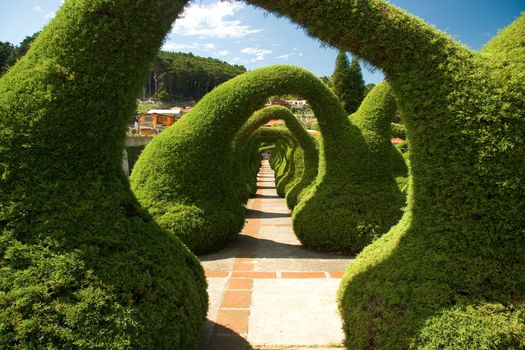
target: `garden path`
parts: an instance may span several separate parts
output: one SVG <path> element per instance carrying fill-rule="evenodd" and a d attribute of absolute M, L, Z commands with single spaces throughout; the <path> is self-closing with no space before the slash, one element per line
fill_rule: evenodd
<path fill-rule="evenodd" d="M 201 350 L 276 349 L 340 349 L 343 338 L 342 327 L 336 304 L 336 292 L 345 267 L 353 259 L 348 256 L 325 254 L 304 249 L 293 233 L 290 214 L 284 199 L 278 197 L 275 190 L 274 173 L 265 159 L 258 176 L 258 190 L 256 196 L 248 201 L 246 223 L 240 237 L 220 252 L 199 257 L 206 271 L 210 301 L 207 323 L 202 336 Z"/>

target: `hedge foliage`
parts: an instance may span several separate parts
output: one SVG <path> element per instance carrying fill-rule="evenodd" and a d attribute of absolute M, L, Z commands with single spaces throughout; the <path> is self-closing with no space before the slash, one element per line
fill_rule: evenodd
<path fill-rule="evenodd" d="M 376 86 L 367 96 L 356 113 L 349 119 L 359 132 L 359 136 L 364 144 L 345 147 L 353 147 L 352 151 L 357 153 L 355 147 L 360 147 L 361 158 L 354 158 L 352 162 L 347 162 L 353 169 L 346 169 L 347 173 L 338 175 L 339 188 L 335 187 L 326 192 L 327 196 L 316 206 L 311 206 L 305 216 L 301 217 L 302 213 L 293 212 L 295 232 L 299 235 L 302 230 L 322 232 L 330 232 L 328 237 L 316 232 L 317 240 L 315 247 L 328 250 L 337 250 L 352 253 L 357 253 L 374 239 L 382 235 L 392 226 L 396 224 L 401 216 L 401 208 L 404 202 L 404 197 L 400 191 L 394 179 L 391 167 L 392 163 L 392 145 L 390 141 L 390 121 L 395 111 L 396 106 L 395 99 L 386 83 Z M 316 189 L 313 193 L 305 192 L 305 196 L 296 207 L 301 210 L 301 201 L 316 201 L 319 193 Z M 323 212 L 323 216 L 328 216 L 332 223 L 318 221 L 319 214 L 314 215 L 314 210 L 318 213 Z M 353 193 L 353 199 L 345 198 L 339 193 Z M 343 223 L 338 216 L 344 217 L 343 211 L 347 212 Z M 331 236 L 339 238 L 337 245 Z M 340 149 L 344 146 L 345 141 L 341 140 Z M 322 130 L 323 141 L 326 137 Z M 339 222 L 335 226 L 332 222 Z"/>
<path fill-rule="evenodd" d="M 196 349 L 207 308 L 206 282 L 199 262 L 178 239 L 164 232 L 137 203 L 121 170 L 122 152 L 128 119 L 135 106 L 135 100 L 149 65 L 176 16 L 182 11 L 185 2 L 169 0 L 144 1 L 104 0 L 66 1 L 53 20 L 36 39 L 29 51 L 0 81 L 0 349 L 75 349 Z"/>
<path fill-rule="evenodd" d="M 251 152 L 258 152 L 258 149 L 253 150 L 253 146 L 249 146 L 253 141 L 254 132 L 262 125 L 271 120 L 283 120 L 299 146 L 293 153 L 295 170 L 293 179 L 289 183 L 285 191 L 288 202 L 296 203 L 298 193 L 313 181 L 317 175 L 318 163 L 318 157 L 316 145 L 312 138 L 306 131 L 289 109 L 281 106 L 268 106 L 254 113 L 237 134 L 233 144 L 233 148 L 235 153 L 233 167 L 233 174 L 240 174 L 234 187 L 235 191 L 240 191 L 239 197 L 241 201 L 246 201 L 253 188 L 250 184 L 253 183 L 253 179 L 258 174 L 251 171 L 250 166 Z M 288 197 L 289 192 L 291 196 Z"/>
<path fill-rule="evenodd" d="M 500 32 L 480 53 L 471 51 L 422 21 L 383 1 L 377 0 L 293 1 L 250 0 L 249 2 L 286 16 L 303 26 L 311 35 L 330 44 L 350 51 L 383 69 L 398 98 L 410 142 L 411 179 L 409 184 L 408 207 L 402 220 L 389 232 L 364 250 L 347 270 L 339 292 L 339 306 L 344 319 L 347 347 L 351 349 L 459 348 L 468 349 L 525 348 L 525 263 L 525 180 L 525 88 L 525 15 Z M 325 26 L 324 18 L 330 18 L 331 26 Z"/>
<path fill-rule="evenodd" d="M 374 191 L 377 177 L 366 175 L 368 150 L 359 130 L 350 124 L 335 95 L 318 79 L 303 69 L 291 66 L 273 66 L 252 71 L 222 84 L 200 101 L 194 109 L 172 127 L 164 131 L 146 146 L 131 175 L 131 184 L 137 197 L 163 227 L 181 238 L 194 252 L 201 253 L 218 249 L 241 230 L 244 220 L 244 209 L 232 188 L 231 167 L 223 164 L 231 164 L 232 154 L 231 144 L 237 132 L 251 115 L 262 106 L 269 96 L 288 94 L 296 94 L 308 99 L 318 116 L 323 139 L 320 149 L 319 174 L 314 186 L 309 187 L 309 198 L 299 203 L 294 211 L 294 228 L 300 240 L 307 246 L 322 249 L 342 251 L 358 251 L 371 240 L 370 236 L 385 232 L 391 223 L 383 211 L 373 208 L 379 202 L 390 202 L 390 198 Z M 318 212 L 325 212 L 329 208 L 329 215 L 318 216 Z"/>

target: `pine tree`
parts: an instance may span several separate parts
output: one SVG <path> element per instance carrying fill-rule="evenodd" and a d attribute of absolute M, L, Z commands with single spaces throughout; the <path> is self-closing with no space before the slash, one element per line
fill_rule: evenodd
<path fill-rule="evenodd" d="M 341 50 L 337 56 L 335 69 L 332 75 L 333 89 L 335 93 L 341 101 L 345 110 L 349 114 L 354 113 L 358 108 L 364 97 L 364 83 L 361 71 L 361 68 L 357 59 L 355 58 L 349 63 L 346 52 Z"/>

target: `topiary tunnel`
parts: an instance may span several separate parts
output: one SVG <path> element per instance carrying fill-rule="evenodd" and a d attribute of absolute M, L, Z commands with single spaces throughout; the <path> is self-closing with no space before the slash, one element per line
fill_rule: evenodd
<path fill-rule="evenodd" d="M 131 176 L 132 187 L 139 201 L 147 207 L 160 225 L 181 238 L 192 251 L 202 253 L 218 249 L 241 230 L 244 220 L 244 210 L 232 187 L 232 142 L 236 134 L 252 113 L 260 108 L 269 96 L 295 92 L 309 100 L 318 117 L 323 139 L 320 147 L 318 176 L 315 183 L 294 210 L 294 231 L 304 245 L 318 249 L 355 252 L 360 250 L 376 236 L 386 231 L 398 218 L 391 215 L 392 211 L 376 205 L 380 202 L 398 208 L 396 203 L 389 197 L 392 191 L 383 191 L 387 185 L 398 190 L 390 174 L 367 174 L 369 150 L 358 129 L 350 124 L 337 98 L 321 81 L 303 69 L 290 66 L 273 66 L 248 72 L 221 85 L 203 98 L 191 112 L 148 144 L 138 161 Z M 386 178 L 389 182 L 386 186 L 382 183 Z M 326 214 L 319 217 L 320 211 Z"/>
<path fill-rule="evenodd" d="M 345 322 L 346 344 L 349 349 L 454 348 L 525 348 L 524 306 L 525 290 L 525 215 L 525 122 L 525 15 L 501 32 L 479 53 L 473 52 L 414 17 L 385 2 L 376 0 L 296 1 L 249 0 L 249 2 L 290 18 L 305 28 L 312 35 L 332 45 L 351 51 L 384 70 L 400 103 L 410 145 L 411 182 L 407 210 L 401 222 L 386 235 L 366 249 L 348 269 L 339 292 L 340 308 Z M 325 26 L 324 18 L 330 18 L 331 26 Z"/>
<path fill-rule="evenodd" d="M 284 197 L 285 187 L 294 180 L 297 171 L 293 159 L 296 152 L 299 148 L 297 143 L 291 132 L 286 128 L 278 126 L 272 127 L 263 127 L 255 131 L 252 135 L 251 141 L 256 145 L 259 144 L 273 144 L 275 147 L 269 162 L 275 173 L 276 190 L 279 196 L 279 186 L 281 189 L 280 197 Z"/>
<path fill-rule="evenodd" d="M 164 235 L 137 206 L 119 169 L 125 125 L 146 70 L 169 27 L 186 2 L 171 0 L 126 1 L 120 0 L 69 0 L 33 45 L 32 49 L 0 82 L 0 222 L 2 233 L 0 244 L 0 343 L 6 347 L 195 348 L 195 337 L 205 312 L 204 282 L 198 262 L 172 237 Z M 500 33 L 479 54 L 471 51 L 404 12 L 380 0 L 295 1 L 252 0 L 248 2 L 287 16 L 305 27 L 312 36 L 356 54 L 384 70 L 401 105 L 410 142 L 411 181 L 408 208 L 400 224 L 364 251 L 348 271 L 339 292 L 348 348 L 524 348 L 525 249 L 524 121 L 525 41 L 525 16 Z M 240 114 L 216 114 L 184 132 L 174 127 L 175 140 L 161 139 L 144 153 L 166 155 L 174 144 L 180 145 L 185 159 L 199 159 L 205 166 L 189 165 L 211 177 L 225 175 L 201 153 L 184 147 L 205 138 L 208 146 L 218 145 L 219 160 L 229 157 L 229 147 L 212 140 L 210 122 L 221 124 L 228 143 L 240 124 L 229 125 L 224 121 L 241 120 Z M 320 152 L 320 169 L 316 185 L 321 193 L 341 184 L 329 184 L 339 159 L 362 160 L 362 148 L 340 143 L 342 139 L 365 143 L 351 126 L 329 119 L 319 124 L 325 137 Z M 184 178 L 180 185 L 191 189 L 188 193 L 164 178 L 152 191 L 175 190 L 186 201 L 197 204 L 209 187 L 191 172 L 169 174 Z M 225 94 L 216 106 L 201 105 L 190 120 L 206 111 L 237 112 L 232 106 L 248 107 L 247 118 L 261 101 L 237 93 Z M 254 88 L 254 94 L 267 95 L 263 87 L 271 78 L 259 76 L 260 86 L 241 80 L 228 84 Z M 164 167 L 157 162 L 150 175 L 158 178 L 174 169 L 173 160 Z M 239 211 L 232 202 L 230 221 L 237 224 Z M 97 125 L 115 120 L 103 133 Z M 287 74 L 274 84 L 283 90 Z M 228 181 L 220 180 L 218 188 L 228 190 Z M 323 197 L 311 196 L 310 201 L 321 201 Z"/>
<path fill-rule="evenodd" d="M 176 1 L 68 0 L 36 40 L 28 53 L 0 81 L 0 349 L 73 349 L 78 348 L 121 349 L 196 349 L 207 308 L 206 282 L 199 262 L 177 238 L 164 232 L 137 203 L 121 170 L 122 152 L 128 117 L 133 113 L 137 93 L 163 39 L 185 2 Z"/>
<path fill-rule="evenodd" d="M 248 146 L 255 130 L 269 121 L 282 119 L 300 146 L 300 157 L 304 157 L 304 165 L 299 166 L 305 170 L 298 176 L 298 180 L 293 183 L 287 194 L 287 201 L 292 208 L 296 204 L 298 194 L 316 178 L 318 166 L 318 152 L 315 143 L 311 137 L 289 109 L 281 106 L 270 106 L 262 109 L 254 113 L 237 134 L 233 144 L 234 153 L 234 167 L 233 174 L 240 172 L 239 181 L 242 181 L 238 185 L 234 185 L 234 189 L 242 189 L 247 176 L 253 177 L 253 174 L 247 175 L 245 171 L 235 169 L 241 169 L 245 164 L 249 164 L 248 160 L 252 149 Z M 240 200 L 247 200 L 246 194 Z"/>

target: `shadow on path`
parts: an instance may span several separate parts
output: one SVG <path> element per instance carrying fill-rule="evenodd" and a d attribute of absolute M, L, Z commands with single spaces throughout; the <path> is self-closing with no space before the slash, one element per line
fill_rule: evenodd
<path fill-rule="evenodd" d="M 251 198 L 256 199 L 254 198 L 261 199 L 280 199 L 281 197 L 277 195 L 272 195 L 260 194 L 256 194 L 251 197 Z"/>
<path fill-rule="evenodd" d="M 251 258 L 274 259 L 304 259 L 327 260 L 349 259 L 353 257 L 347 255 L 331 253 L 325 253 L 306 249 L 303 246 L 278 242 L 271 240 L 243 235 L 239 235 L 236 239 L 232 240 L 223 250 L 215 253 L 199 256 L 199 260 L 204 261 L 214 261 L 233 258 Z"/>
<path fill-rule="evenodd" d="M 200 348 L 200 350 L 251 350 L 253 349 L 246 339 L 234 331 L 210 320 L 207 320 L 205 327 L 202 333 Z"/>
<path fill-rule="evenodd" d="M 291 217 L 289 213 L 280 213 L 261 211 L 263 210 L 249 209 L 247 207 L 246 212 L 246 218 L 261 219 L 285 218 L 287 218 Z"/>

